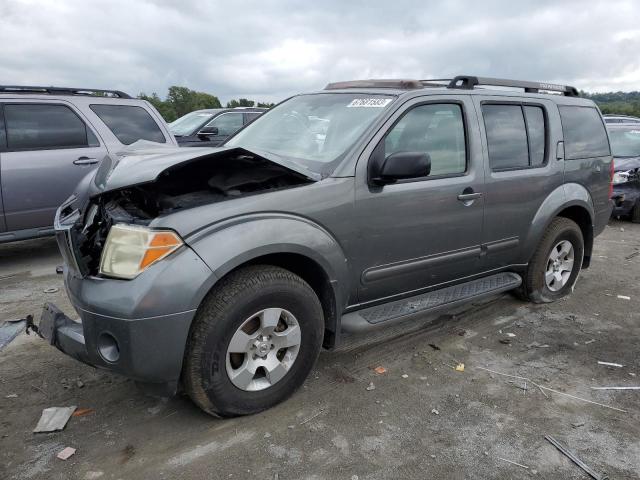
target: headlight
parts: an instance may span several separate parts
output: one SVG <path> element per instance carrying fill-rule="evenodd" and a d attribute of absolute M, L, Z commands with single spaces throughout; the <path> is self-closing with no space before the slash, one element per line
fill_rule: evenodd
<path fill-rule="evenodd" d="M 632 173 L 631 171 L 620 171 L 614 173 L 612 184 L 619 184 L 628 182 Z"/>
<path fill-rule="evenodd" d="M 101 256 L 100 267 L 100 273 L 108 276 L 126 279 L 133 279 L 152 264 L 169 255 L 184 243 L 176 233 L 166 230 L 152 230 L 144 227 L 118 224 L 111 227 Z"/>

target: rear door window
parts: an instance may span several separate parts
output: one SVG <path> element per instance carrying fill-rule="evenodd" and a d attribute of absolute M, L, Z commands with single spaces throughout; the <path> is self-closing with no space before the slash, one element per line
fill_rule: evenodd
<path fill-rule="evenodd" d="M 0 103 L 0 150 L 6 148 L 6 133 L 4 120 L 3 109 L 2 105 Z"/>
<path fill-rule="evenodd" d="M 123 105 L 94 104 L 89 107 L 102 121 L 111 131 L 122 144 L 129 145 L 139 140 L 145 140 L 158 143 L 167 143 L 164 135 L 154 119 L 149 114 L 144 108 L 137 106 Z"/>
<path fill-rule="evenodd" d="M 516 168 L 525 168 L 529 166 L 529 154 L 524 116 L 520 105 L 500 105 L 488 104 L 482 106 L 484 120 L 488 146 L 490 163 L 492 170 L 500 170 Z"/>
<path fill-rule="evenodd" d="M 490 164 L 493 171 L 539 167 L 545 164 L 547 139 L 545 114 L 542 106 L 515 104 L 482 104 L 482 111 L 485 127 Z"/>
<path fill-rule="evenodd" d="M 4 109 L 6 128 L 7 150 L 30 150 L 78 148 L 98 146 L 97 138 L 75 112 L 65 105 L 49 104 L 5 104 Z"/>
<path fill-rule="evenodd" d="M 605 127 L 597 110 L 593 107 L 561 106 L 559 108 L 564 136 L 565 159 L 577 159 L 597 157 L 610 155 L 610 150 L 609 143 Z"/>

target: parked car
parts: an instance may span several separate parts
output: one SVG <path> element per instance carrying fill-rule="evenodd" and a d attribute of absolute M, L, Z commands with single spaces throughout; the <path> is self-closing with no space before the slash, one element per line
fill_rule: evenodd
<path fill-rule="evenodd" d="M 52 235 L 55 212 L 59 205 L 71 195 L 79 181 L 93 170 L 105 155 L 117 152 L 140 139 L 163 144 L 177 145 L 158 112 L 146 101 L 135 99 L 123 92 L 91 89 L 17 86 L 0 86 L 0 243 Z"/>
<path fill-rule="evenodd" d="M 511 290 L 536 303 L 556 301 L 572 292 L 581 269 L 589 266 L 595 237 L 603 231 L 611 213 L 612 156 L 602 116 L 592 101 L 579 98 L 576 88 L 558 85 L 461 76 L 446 84 L 413 80 L 371 80 L 330 84 L 321 92 L 294 96 L 267 112 L 219 147 L 102 163 L 88 190 L 59 207 L 56 222 L 57 239 L 65 260 L 64 275 L 68 294 L 83 323 L 76 323 L 50 303 L 43 310 L 39 331 L 57 348 L 83 362 L 120 373 L 174 393 L 180 385 L 201 408 L 212 415 L 228 416 L 257 413 L 287 398 L 306 380 L 322 346 L 331 349 L 340 343 L 341 336 L 370 330 Z M 482 85 L 510 88 L 483 90 Z M 564 95 L 536 93 L 551 90 Z"/>
<path fill-rule="evenodd" d="M 267 110 L 266 108 L 250 107 L 239 107 L 235 108 L 198 110 L 187 114 L 169 124 L 169 129 L 176 138 L 180 146 L 219 146 L 232 135 L 247 124 L 254 120 Z"/>
<path fill-rule="evenodd" d="M 605 123 L 610 124 L 619 124 L 623 123 L 640 124 L 640 118 L 631 116 L 619 115 L 605 115 L 603 116 Z"/>
<path fill-rule="evenodd" d="M 640 223 L 640 124 L 615 124 L 608 126 L 609 135 L 614 162 L 613 193 L 614 206 L 613 216 L 629 216 L 634 223 Z"/>

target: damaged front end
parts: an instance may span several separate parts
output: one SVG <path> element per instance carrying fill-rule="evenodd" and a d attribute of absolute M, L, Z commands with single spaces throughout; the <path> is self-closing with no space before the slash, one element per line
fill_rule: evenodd
<path fill-rule="evenodd" d="M 640 211 L 640 157 L 627 158 L 617 157 L 614 161 L 615 172 L 612 180 L 613 184 L 613 188 L 612 199 L 614 203 L 614 207 L 612 215 L 618 217 L 632 214 L 635 207 Z"/>
<path fill-rule="evenodd" d="M 103 192 L 92 196 L 82 213 L 76 220 L 70 230 L 76 265 L 83 275 L 95 275 L 99 273 L 100 259 L 112 226 L 119 224 L 146 227 L 156 218 L 192 208 L 278 190 L 290 188 L 312 183 L 315 179 L 256 154 L 240 149 L 226 149 L 203 155 L 199 155 L 163 169 L 151 180 L 109 190 L 110 183 L 102 181 Z M 113 170 L 138 167 L 125 163 L 118 163 Z M 149 165 L 140 164 L 141 168 L 149 169 Z M 120 171 L 117 175 L 122 176 L 124 172 Z"/>

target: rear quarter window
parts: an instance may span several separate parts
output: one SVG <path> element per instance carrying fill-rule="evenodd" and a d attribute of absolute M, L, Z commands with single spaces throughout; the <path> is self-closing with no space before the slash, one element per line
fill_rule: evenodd
<path fill-rule="evenodd" d="M 129 145 L 139 140 L 145 140 L 160 143 L 166 143 L 166 139 L 156 122 L 143 107 L 124 105 L 92 104 L 90 108 L 112 132 L 121 143 L 125 145 Z"/>
<path fill-rule="evenodd" d="M 565 158 L 570 160 L 575 159 L 590 158 L 610 155 L 610 150 L 609 143 L 604 124 L 597 110 L 592 107 L 566 106 L 559 106 L 559 110 L 561 118 L 564 137 Z"/>

